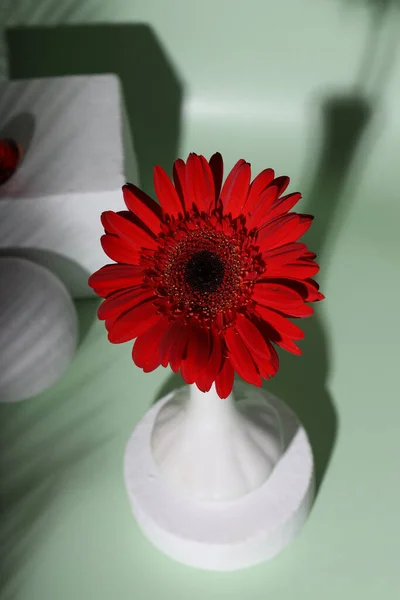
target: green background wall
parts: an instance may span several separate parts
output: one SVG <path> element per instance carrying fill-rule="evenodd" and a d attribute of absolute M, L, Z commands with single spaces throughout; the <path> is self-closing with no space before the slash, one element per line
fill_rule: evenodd
<path fill-rule="evenodd" d="M 316 217 L 308 242 L 321 256 L 320 282 L 327 299 L 307 323 L 302 357 L 283 356 L 280 374 L 268 386 L 295 408 L 307 427 L 315 454 L 319 489 L 312 515 L 298 539 L 272 562 L 233 574 L 204 573 L 178 565 L 157 552 L 141 535 L 129 511 L 122 479 L 122 456 L 130 431 L 158 395 L 175 383 L 163 369 L 146 376 L 132 365 L 129 345 L 109 345 L 102 324 L 94 321 L 95 302 L 78 302 L 82 341 L 70 370 L 51 390 L 24 404 L 0 407 L 2 505 L 0 529 L 3 559 L 0 600 L 114 600 L 171 598 L 280 600 L 397 599 L 400 593 L 399 362 L 400 241 L 399 237 L 400 59 L 400 16 L 396 2 L 351 2 L 344 0 L 251 0 L 244 2 L 221 0 L 0 0 L 0 69 L 3 79 L 83 73 L 117 72 L 121 79 L 143 187 L 151 191 L 151 167 L 157 162 L 168 168 L 176 156 L 195 151 L 209 155 L 220 149 L 229 168 L 240 156 L 252 162 L 254 173 L 268 166 L 292 177 L 292 190 L 303 191 L 302 208 Z"/>

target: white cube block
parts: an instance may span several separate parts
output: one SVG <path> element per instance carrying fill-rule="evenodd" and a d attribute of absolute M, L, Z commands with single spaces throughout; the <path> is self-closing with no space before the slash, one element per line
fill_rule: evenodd
<path fill-rule="evenodd" d="M 9 181 L 0 187 L 0 249 L 2 253 L 26 256 L 44 264 L 59 276 L 75 298 L 93 294 L 87 286 L 87 276 L 108 261 L 98 241 L 103 231 L 99 215 L 105 210 L 124 210 L 121 187 L 125 182 L 125 158 L 133 163 L 133 153 L 127 130 L 119 79 L 113 75 L 95 75 L 0 82 L 0 136 L 11 137 L 24 146 L 25 154 L 19 168 Z"/>

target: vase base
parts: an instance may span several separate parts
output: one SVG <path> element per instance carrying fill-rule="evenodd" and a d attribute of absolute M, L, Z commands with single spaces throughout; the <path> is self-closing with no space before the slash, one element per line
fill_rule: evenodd
<path fill-rule="evenodd" d="M 199 502 L 182 497 L 162 476 L 153 458 L 151 444 L 153 426 L 159 411 L 174 395 L 174 391 L 158 401 L 137 425 L 128 443 L 125 454 L 124 467 L 125 482 L 133 513 L 144 535 L 161 551 L 177 561 L 201 569 L 220 571 L 231 571 L 252 566 L 271 558 L 280 552 L 298 533 L 310 512 L 314 493 L 313 458 L 307 434 L 295 415 L 284 403 L 270 393 L 252 388 L 254 392 L 268 401 L 278 413 L 285 438 L 285 450 L 268 479 L 258 488 L 234 500 L 217 502 Z"/>

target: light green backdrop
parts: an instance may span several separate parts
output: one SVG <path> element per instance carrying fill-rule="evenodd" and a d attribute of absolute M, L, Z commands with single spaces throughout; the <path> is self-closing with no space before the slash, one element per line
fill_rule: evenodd
<path fill-rule="evenodd" d="M 315 452 L 320 488 L 312 515 L 298 539 L 272 562 L 235 574 L 205 573 L 181 566 L 160 554 L 143 538 L 131 516 L 122 481 L 122 455 L 131 430 L 163 388 L 171 383 L 165 370 L 145 376 L 131 362 L 129 345 L 109 345 L 102 324 L 93 321 L 96 304 L 79 301 L 83 341 L 66 376 L 48 392 L 29 402 L 0 409 L 2 501 L 1 534 L 4 582 L 0 585 L 0 600 L 114 600 L 171 598 L 280 600 L 395 599 L 400 598 L 400 409 L 398 385 L 400 276 L 399 199 L 400 104 L 400 56 L 398 44 L 400 25 L 396 4 L 390 2 L 380 30 L 373 16 L 373 2 L 338 0 L 251 0 L 245 3 L 234 0 L 0 0 L 0 24 L 4 25 L 0 47 L 0 67 L 3 76 L 21 77 L 116 70 L 122 78 L 143 184 L 149 189 L 151 166 L 156 161 L 168 166 L 177 153 L 222 151 L 229 167 L 241 156 L 251 161 L 255 171 L 269 166 L 292 177 L 292 189 L 304 192 L 303 209 L 316 214 L 315 226 L 307 241 L 322 256 L 320 281 L 327 300 L 319 307 L 317 317 L 307 322 L 302 358 L 285 356 L 280 373 L 270 387 L 295 408 L 308 429 Z"/>

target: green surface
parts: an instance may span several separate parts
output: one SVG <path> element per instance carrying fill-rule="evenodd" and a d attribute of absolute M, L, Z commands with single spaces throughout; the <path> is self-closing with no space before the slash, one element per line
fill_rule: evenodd
<path fill-rule="evenodd" d="M 162 369 L 147 377 L 132 365 L 129 345 L 109 345 L 102 324 L 94 321 L 95 302 L 79 302 L 83 339 L 69 372 L 57 385 L 33 401 L 0 408 L 1 434 L 2 517 L 1 528 L 3 567 L 0 600 L 112 600 L 172 598 L 281 600 L 396 599 L 400 596 L 400 524 L 398 350 L 400 279 L 399 201 L 400 85 L 399 25 L 395 2 L 390 5 L 380 28 L 374 26 L 372 4 L 343 0 L 220 1 L 88 0 L 4 0 L 0 5 L 0 21 L 6 28 L 0 50 L 0 68 L 13 77 L 116 70 L 122 81 L 143 184 L 149 188 L 152 163 L 170 164 L 177 153 L 222 151 L 229 167 L 241 156 L 251 161 L 255 171 L 268 166 L 292 177 L 292 188 L 304 192 L 303 210 L 315 213 L 315 225 L 307 240 L 321 255 L 321 284 L 328 299 L 320 306 L 316 318 L 305 322 L 304 357 L 284 357 L 280 373 L 269 386 L 296 409 L 310 433 L 321 485 L 311 517 L 297 540 L 270 563 L 232 574 L 205 573 L 178 565 L 154 549 L 141 535 L 131 515 L 122 480 L 122 452 L 132 429 L 168 381 L 169 374 Z"/>

